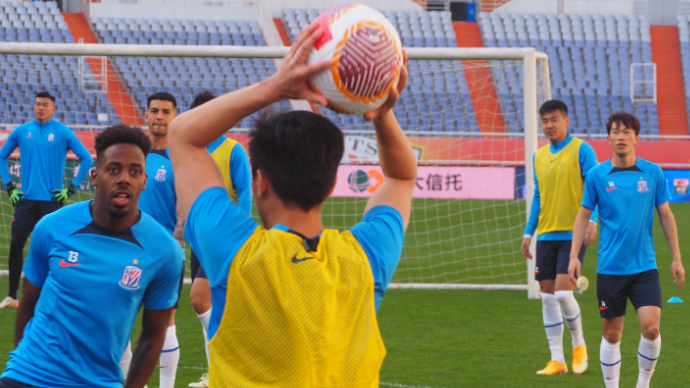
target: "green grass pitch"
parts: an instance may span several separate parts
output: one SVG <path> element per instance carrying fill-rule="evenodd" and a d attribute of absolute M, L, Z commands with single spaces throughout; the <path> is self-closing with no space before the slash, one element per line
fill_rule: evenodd
<path fill-rule="evenodd" d="M 587 252 L 583 274 L 591 280 L 590 289 L 577 297 L 582 309 L 585 338 L 589 346 L 590 368 L 584 375 L 537 376 L 535 372 L 546 364 L 550 356 L 541 318 L 541 303 L 537 300 L 528 300 L 525 292 L 505 291 L 431 290 L 388 290 L 378 314 L 380 327 L 388 352 L 381 373 L 381 386 L 411 388 L 470 387 L 580 387 L 603 386 L 598 357 L 601 338 L 601 324 L 597 308 L 595 268 L 597 241 Z M 520 212 L 526 204 L 520 201 L 449 201 L 415 200 L 413 219 L 405 243 L 416 247 L 406 249 L 404 256 L 419 258 L 403 260 L 396 274 L 396 281 L 443 282 L 462 280 L 468 283 L 498 283 L 525 284 L 526 268 L 518 252 L 524 221 Z M 654 233 L 664 300 L 677 295 L 685 304 L 665 304 L 662 316 L 662 352 L 652 382 L 655 387 L 687 387 L 690 380 L 687 375 L 690 313 L 690 284 L 677 291 L 671 280 L 669 250 L 657 219 Z M 188 301 L 189 287 L 185 285 L 180 308 L 177 312 L 177 329 L 181 352 L 176 386 L 185 387 L 205 373 L 206 363 L 201 327 Z M 637 347 L 640 333 L 633 308 L 630 304 L 622 342 L 622 387 L 634 387 L 637 377 Z M 324 208 L 326 226 L 344 228 L 356 222 L 364 208 L 365 200 L 331 199 Z M 672 204 L 678 227 L 686 268 L 690 269 L 690 204 Z M 14 309 L 2 309 L 0 315 L 0 365 L 4 365 L 13 346 Z M 0 244 L 0 267 L 6 269 L 8 235 Z M 570 334 L 564 333 L 566 358 L 570 364 Z M 4 296 L 8 279 L 0 279 L 0 296 Z M 150 388 L 158 387 L 157 370 L 149 383 Z M 12 214 L 5 204 L 3 214 Z M 138 322 L 133 333 L 135 339 L 139 329 Z"/>

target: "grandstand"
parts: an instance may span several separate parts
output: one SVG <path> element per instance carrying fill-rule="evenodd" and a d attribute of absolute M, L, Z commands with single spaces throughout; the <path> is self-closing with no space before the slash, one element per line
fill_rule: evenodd
<path fill-rule="evenodd" d="M 118 122 L 119 118 L 107 98 L 96 92 L 84 92 L 79 86 L 79 77 L 93 77 L 91 70 L 87 65 L 81 69 L 86 73 L 80 75 L 78 58 L 41 55 L 26 56 L 18 55 L 0 55 L 0 70 L 3 76 L 3 86 L 0 90 L 0 124 L 19 124 L 33 118 L 32 107 L 35 94 L 40 89 L 49 91 L 58 98 L 55 119 L 73 125 L 81 125 L 98 126 Z M 0 41 L 21 42 L 69 43 L 75 43 L 62 15 L 54 2 L 0 2 L 1 11 L 0 16 Z M 98 121 L 98 113 L 108 113 L 108 120 Z"/>
<path fill-rule="evenodd" d="M 650 33 L 646 16 L 628 15 L 580 15 L 481 13 L 478 18 L 485 45 L 491 47 L 533 46 L 549 55 L 553 97 L 564 101 L 571 109 L 571 130 L 580 136 L 593 135 L 602 135 L 606 133 L 604 125 L 610 112 L 622 110 L 635 113 L 642 123 L 643 135 L 659 135 L 659 122 L 656 104 L 632 104 L 630 100 L 630 63 L 652 62 Z M 502 109 L 508 118 L 519 116 L 520 107 L 513 107 L 510 102 L 518 99 L 521 92 L 519 74 L 507 74 L 498 69 L 493 73 Z M 636 74 L 636 79 L 652 80 L 653 75 L 648 67 L 642 74 Z M 650 94 L 644 85 L 636 85 L 636 95 Z"/>

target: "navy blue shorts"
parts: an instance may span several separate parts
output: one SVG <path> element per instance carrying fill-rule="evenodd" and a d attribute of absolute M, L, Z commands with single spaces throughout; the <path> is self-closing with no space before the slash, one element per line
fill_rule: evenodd
<path fill-rule="evenodd" d="M 179 282 L 178 291 L 178 297 L 176 302 L 174 306 L 174 309 L 178 309 L 181 295 L 181 292 L 183 287 L 184 279 L 186 268 L 186 261 L 183 261 L 183 264 Z"/>
<path fill-rule="evenodd" d="M 190 259 L 191 263 L 190 266 L 191 268 L 192 284 L 196 278 L 202 278 L 207 279 L 205 272 L 193 250 L 192 250 Z"/>
<path fill-rule="evenodd" d="M 536 247 L 536 255 L 535 280 L 539 281 L 546 280 L 555 280 L 558 274 L 568 274 L 568 270 L 570 259 L 570 253 L 572 244 L 570 240 L 540 241 L 538 239 Z M 580 261 L 583 262 L 586 249 L 586 245 L 584 243 L 579 254 Z"/>
<path fill-rule="evenodd" d="M 38 388 L 38 387 L 23 383 L 13 379 L 7 378 L 4 378 L 0 379 L 0 388 Z"/>
<path fill-rule="evenodd" d="M 627 298 L 629 298 L 635 309 L 646 306 L 656 306 L 662 308 L 662 297 L 658 270 L 655 269 L 632 275 L 611 275 L 597 274 L 597 294 L 599 302 L 600 314 L 602 318 L 614 318 L 626 315 Z"/>
<path fill-rule="evenodd" d="M 14 216 L 12 220 L 12 227 L 26 228 L 32 230 L 41 218 L 59 209 L 63 206 L 61 203 L 50 201 L 22 200 L 17 205 L 14 211 Z"/>

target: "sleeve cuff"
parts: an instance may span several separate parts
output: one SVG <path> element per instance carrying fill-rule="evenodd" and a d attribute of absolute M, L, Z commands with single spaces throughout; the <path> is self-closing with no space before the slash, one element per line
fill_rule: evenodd
<path fill-rule="evenodd" d="M 524 234 L 523 237 L 524 238 L 532 238 L 532 235 L 528 234 Z"/>

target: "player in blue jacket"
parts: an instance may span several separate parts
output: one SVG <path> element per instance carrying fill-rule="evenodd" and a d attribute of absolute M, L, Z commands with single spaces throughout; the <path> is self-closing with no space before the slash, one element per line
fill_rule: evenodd
<path fill-rule="evenodd" d="M 603 336 L 600 349 L 600 361 L 606 388 L 619 388 L 621 360 L 620 343 L 628 298 L 635 308 L 642 333 L 638 349 L 639 370 L 637 388 L 648 388 L 660 353 L 661 341 L 659 332 L 662 303 L 662 298 L 652 232 L 655 207 L 673 258 L 671 268 L 673 279 L 679 287 L 684 283 L 685 273 L 681 260 L 676 222 L 669 205 L 670 193 L 662 169 L 657 165 L 635 156 L 635 145 L 639 142 L 640 122 L 635 116 L 627 113 L 613 113 L 607 121 L 608 140 L 615 152 L 612 158 L 591 169 L 586 178 L 581 207 L 576 219 L 573 231 L 569 270 L 570 279 L 574 284 L 581 271 L 581 265 L 578 255 L 592 209 L 598 205 L 601 228 L 597 269 L 597 293 L 603 328 Z"/>
<path fill-rule="evenodd" d="M 141 388 L 145 385 L 157 364 L 165 338 L 167 325 L 176 299 L 183 254 L 176 241 L 151 217 L 138 209 L 139 194 L 146 188 L 145 159 L 152 143 L 140 129 L 120 124 L 106 129 L 96 137 L 97 167 L 91 174 L 96 189 L 94 199 L 63 208 L 45 217 L 37 224 L 24 268 L 25 277 L 22 300 L 17 311 L 15 338 L 16 349 L 9 354 L 10 358 L 0 378 L 0 388 L 55 387 L 123 387 L 122 375 L 118 362 L 128 341 L 139 309 L 143 305 L 142 331 L 134 355 L 134 365 L 129 371 L 125 386 Z"/>
<path fill-rule="evenodd" d="M 17 296 L 23 261 L 23 250 L 27 240 L 37 222 L 46 215 L 62 207 L 70 196 L 74 194 L 86 176 L 93 163 L 92 157 L 73 132 L 68 127 L 52 118 L 55 109 L 55 97 L 46 92 L 41 92 L 36 95 L 34 107 L 35 120 L 20 125 L 12 132 L 0 150 L 0 174 L 6 187 L 11 203 L 15 208 L 12 224 L 9 258 L 9 294 L 0 304 L 0 308 L 18 306 Z M 7 159 L 18 146 L 20 150 L 22 193 L 12 181 L 7 163 Z M 77 175 L 68 187 L 63 189 L 66 158 L 68 150 L 72 150 L 81 161 Z"/>

